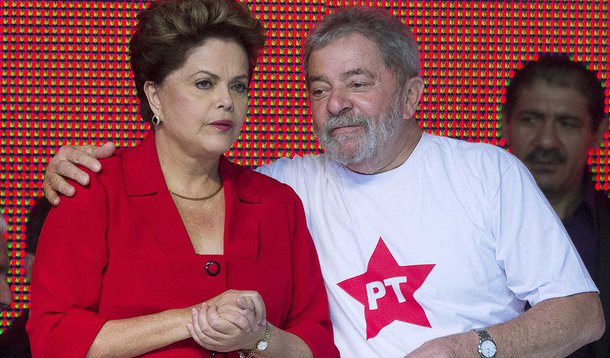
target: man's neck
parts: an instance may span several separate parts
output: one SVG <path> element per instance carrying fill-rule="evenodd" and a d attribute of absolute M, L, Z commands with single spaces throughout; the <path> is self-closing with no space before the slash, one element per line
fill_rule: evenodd
<path fill-rule="evenodd" d="M 381 153 L 389 153 L 385 155 L 377 155 L 370 159 L 359 163 L 352 163 L 345 166 L 356 173 L 373 175 L 386 172 L 394 169 L 402 165 L 410 156 L 419 142 L 423 132 L 421 128 L 414 119 L 408 119 L 403 128 L 398 132 L 396 136 L 388 138 L 380 150 Z"/>
<path fill-rule="evenodd" d="M 567 192 L 562 194 L 546 193 L 545 191 L 545 195 L 555 211 L 559 218 L 563 220 L 573 214 L 583 200 L 584 190 L 584 185 L 580 185 L 574 187 Z"/>

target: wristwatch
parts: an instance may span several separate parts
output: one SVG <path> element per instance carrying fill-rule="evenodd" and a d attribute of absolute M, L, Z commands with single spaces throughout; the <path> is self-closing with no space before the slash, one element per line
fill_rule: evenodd
<path fill-rule="evenodd" d="M 495 343 L 489 334 L 485 329 L 481 328 L 473 329 L 473 331 L 478 334 L 479 340 L 478 350 L 480 357 L 485 358 L 491 358 L 495 357 L 497 351 L 497 347 Z"/>
<path fill-rule="evenodd" d="M 255 348 L 250 351 L 247 357 L 248 358 L 250 358 L 256 353 L 264 351 L 268 348 L 270 339 L 270 330 L 269 323 L 266 324 L 264 335 L 256 344 Z"/>

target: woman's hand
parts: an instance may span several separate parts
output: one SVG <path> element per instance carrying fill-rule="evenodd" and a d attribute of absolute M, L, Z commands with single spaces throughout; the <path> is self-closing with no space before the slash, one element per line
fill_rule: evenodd
<path fill-rule="evenodd" d="M 201 307 L 192 309 L 192 323 L 186 326 L 195 341 L 206 349 L 219 352 L 225 352 L 254 347 L 256 343 L 262 336 L 266 322 L 266 312 L 264 303 L 261 296 L 256 291 L 245 291 L 229 290 L 200 305 Z"/>
<path fill-rule="evenodd" d="M 219 352 L 227 352 L 242 349 L 248 349 L 255 346 L 256 342 L 260 339 L 264 330 L 264 326 L 258 327 L 253 332 L 247 324 L 247 329 L 243 329 L 243 321 L 248 319 L 238 316 L 242 314 L 238 312 L 233 312 L 223 317 L 218 313 L 218 307 L 204 303 L 199 309 L 192 308 L 192 324 L 187 324 L 187 327 L 193 339 L 201 346 L 209 350 Z"/>
<path fill-rule="evenodd" d="M 254 291 L 228 290 L 223 293 L 207 301 L 208 305 L 214 305 L 218 307 L 221 315 L 227 310 L 234 309 L 250 310 L 254 315 L 254 321 L 250 323 L 253 330 L 258 326 L 266 324 L 266 310 L 264 302 L 262 298 L 258 292 Z"/>

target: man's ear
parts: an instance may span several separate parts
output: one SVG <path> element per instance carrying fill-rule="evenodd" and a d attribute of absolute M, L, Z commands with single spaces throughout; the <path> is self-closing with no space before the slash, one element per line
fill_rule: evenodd
<path fill-rule="evenodd" d="M 408 119 L 413 117 L 418 107 L 421 98 L 423 94 L 424 86 L 424 81 L 422 77 L 416 76 L 408 80 L 403 88 L 405 94 L 404 103 L 403 118 Z"/>
<path fill-rule="evenodd" d="M 608 128 L 609 122 L 608 120 L 605 116 L 600 122 L 596 131 L 594 134 L 593 149 L 597 149 L 602 143 L 604 140 L 604 135 Z"/>
<path fill-rule="evenodd" d="M 500 120 L 501 128 L 500 133 L 502 138 L 508 143 L 510 143 L 510 135 L 508 127 L 509 122 L 508 113 L 503 110 L 500 113 Z"/>
<path fill-rule="evenodd" d="M 144 91 L 146 95 L 148 102 L 149 106 L 155 115 L 160 115 L 162 118 L 162 108 L 160 98 L 159 88 L 154 82 L 150 81 L 146 81 L 144 84 Z"/>

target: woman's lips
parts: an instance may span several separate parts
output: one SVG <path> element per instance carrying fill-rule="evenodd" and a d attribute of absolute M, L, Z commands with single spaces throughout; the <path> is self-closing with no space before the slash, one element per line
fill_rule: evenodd
<path fill-rule="evenodd" d="M 232 121 L 228 120 L 220 120 L 209 123 L 208 125 L 214 127 L 219 130 L 222 131 L 228 131 L 233 128 L 234 125 Z"/>

